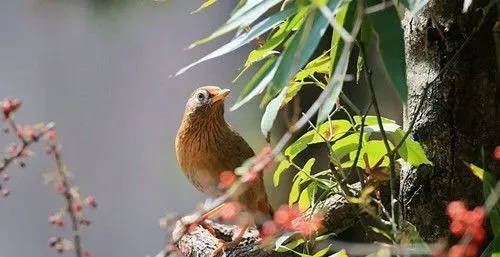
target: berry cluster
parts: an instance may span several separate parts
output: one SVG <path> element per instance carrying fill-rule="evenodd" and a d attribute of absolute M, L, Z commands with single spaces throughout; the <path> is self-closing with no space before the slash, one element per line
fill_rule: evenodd
<path fill-rule="evenodd" d="M 452 257 L 467 256 L 477 256 L 479 248 L 482 244 L 486 236 L 486 232 L 483 226 L 486 214 L 482 207 L 477 207 L 472 210 L 467 210 L 464 201 L 453 201 L 448 204 L 446 211 L 448 216 L 451 220 L 450 226 L 449 228 L 452 235 L 458 237 L 463 237 L 467 236 L 470 237 L 470 242 L 466 244 L 456 244 L 451 247 L 448 252 L 448 256 Z"/>

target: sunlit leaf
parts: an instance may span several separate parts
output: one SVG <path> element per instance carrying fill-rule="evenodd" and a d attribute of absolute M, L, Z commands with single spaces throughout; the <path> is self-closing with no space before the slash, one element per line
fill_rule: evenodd
<path fill-rule="evenodd" d="M 396 132 L 400 127 L 399 125 L 392 123 L 382 123 L 382 127 L 383 127 L 385 132 Z M 369 132 L 381 132 L 379 124 L 377 122 L 377 124 L 365 126 L 364 131 Z"/>
<path fill-rule="evenodd" d="M 312 256 L 314 257 L 323 257 L 328 252 L 331 245 L 328 246 L 321 250 L 317 252 Z"/>
<path fill-rule="evenodd" d="M 281 247 L 284 246 L 285 242 L 286 242 L 291 238 L 299 232 L 292 231 L 294 232 L 286 232 L 276 238 L 275 245 L 275 250 L 279 252 L 284 252 L 289 250 Z"/>
<path fill-rule="evenodd" d="M 293 241 L 282 246 L 281 245 L 276 248 L 276 251 L 279 252 L 286 252 L 290 250 L 288 249 L 294 249 L 304 243 L 305 243 L 305 240 L 301 238 L 294 240 Z"/>
<path fill-rule="evenodd" d="M 386 156 L 387 152 L 384 141 L 382 140 L 372 140 L 365 143 L 360 152 L 360 157 L 364 156 L 365 152 L 367 154 L 369 163 L 368 166 L 371 167 L 375 166 L 380 159 L 383 158 L 383 160 L 379 167 L 387 167 L 389 164 L 389 158 Z M 359 158 L 357 166 L 361 168 L 365 168 L 366 166 L 365 161 L 361 158 Z M 350 160 L 354 160 L 356 152 L 354 151 L 350 153 Z M 392 143 L 388 142 L 392 150 L 394 147 Z"/>
<path fill-rule="evenodd" d="M 276 71 L 277 65 L 281 59 L 275 57 L 271 57 L 257 72 L 248 83 L 243 90 L 237 101 L 229 110 L 233 111 L 240 107 L 249 101 L 254 97 L 263 92 L 267 84 L 273 77 Z"/>
<path fill-rule="evenodd" d="M 271 82 L 262 103 L 265 104 L 281 90 L 292 78 L 297 71 L 305 65 L 314 52 L 320 40 L 328 27 L 328 21 L 320 12 L 315 9 L 308 14 L 308 16 L 298 31 L 294 35 L 290 42 L 282 54 L 283 60 L 277 70 L 275 77 Z M 331 10 L 335 10 L 341 1 L 339 0 L 330 0 L 328 6 Z"/>
<path fill-rule="evenodd" d="M 300 179 L 296 179 L 293 183 L 291 188 L 290 191 L 288 200 L 289 205 L 291 205 L 295 203 L 298 199 L 300 194 L 300 184 L 301 180 Z"/>
<path fill-rule="evenodd" d="M 244 33 L 238 37 L 202 58 L 196 61 L 191 64 L 186 66 L 177 72 L 176 75 L 181 74 L 194 66 L 203 62 L 220 56 L 228 53 L 239 48 L 244 45 L 250 42 L 254 39 L 266 32 L 280 23 L 285 19 L 292 15 L 297 11 L 296 7 L 292 5 L 292 6 L 282 11 L 278 12 L 271 16 L 263 20 L 254 26 L 251 30 L 246 33 Z"/>
<path fill-rule="evenodd" d="M 414 14 L 416 13 L 430 1 L 428 0 L 402 0 L 402 2 L 405 6 L 410 12 L 410 13 Z"/>
<path fill-rule="evenodd" d="M 277 47 L 287 38 L 290 32 L 294 30 L 296 26 L 301 24 L 307 12 L 308 8 L 301 8 L 293 18 L 287 20 L 281 24 L 279 29 L 258 49 L 251 51 L 245 63 L 246 68 L 247 67 L 271 54 L 275 54 L 279 52 L 273 50 Z"/>
<path fill-rule="evenodd" d="M 378 123 L 377 116 L 373 116 L 369 115 L 365 117 L 365 126 L 378 125 Z M 388 124 L 393 124 L 396 122 L 393 120 L 389 119 L 382 117 L 381 116 L 382 123 L 385 127 L 386 122 Z M 361 125 L 361 117 L 359 116 L 353 116 L 353 118 L 355 121 L 356 125 Z"/>
<path fill-rule="evenodd" d="M 272 7 L 282 1 L 280 0 L 254 0 L 252 1 L 246 1 L 244 5 L 239 8 L 224 25 L 207 37 L 197 41 L 189 46 L 188 48 L 192 48 L 202 44 L 210 41 L 216 38 L 240 27 L 248 26 L 251 24 Z"/>
<path fill-rule="evenodd" d="M 343 136 L 347 132 L 352 128 L 352 124 L 346 120 L 333 120 L 330 122 L 326 122 L 322 124 L 315 130 L 311 130 L 306 133 L 285 149 L 285 155 L 292 159 L 296 156 L 301 152 L 306 149 L 309 144 L 314 144 L 324 142 L 323 137 L 330 141 L 336 140 Z M 317 133 L 321 133 L 321 135 Z"/>
<path fill-rule="evenodd" d="M 207 1 L 203 3 L 200 7 L 190 13 L 192 14 L 200 12 L 201 10 L 210 6 L 214 4 L 217 0 L 207 0 Z"/>
<path fill-rule="evenodd" d="M 427 157 L 424 150 L 420 144 L 412 139 L 407 137 L 405 141 L 398 150 L 398 154 L 407 162 L 411 164 L 412 166 L 417 167 L 424 164 L 431 165 L 433 164 Z M 391 134 L 394 139 L 394 143 L 397 144 L 401 141 L 405 133 L 403 130 L 398 128 L 395 132 Z"/>
<path fill-rule="evenodd" d="M 388 232 L 385 231 L 376 227 L 370 226 L 369 226 L 371 230 L 378 234 L 383 236 L 387 238 L 388 240 L 392 240 L 392 239 Z"/>
<path fill-rule="evenodd" d="M 477 177 L 482 177 L 483 193 L 484 199 L 488 199 L 488 198 L 497 184 L 497 180 L 493 174 L 471 163 L 464 162 L 470 168 L 474 175 L 479 176 Z M 493 232 L 496 237 L 500 237 L 500 204 L 497 203 L 492 209 L 489 214 L 489 218 Z M 496 249 L 500 249 L 500 245 Z"/>
<path fill-rule="evenodd" d="M 359 137 L 360 137 L 359 133 L 357 133 L 345 137 L 337 141 L 332 145 L 333 151 L 335 155 L 336 158 L 342 158 L 351 152 L 357 149 L 358 149 Z M 368 134 L 363 135 L 366 137 Z"/>
<path fill-rule="evenodd" d="M 405 50 L 403 32 L 400 19 L 397 12 L 396 8 L 393 6 L 380 11 L 367 15 L 367 16 L 377 40 L 376 45 L 379 54 L 377 56 L 381 61 L 382 67 L 387 75 L 389 81 L 403 102 L 407 101 L 408 92 L 406 74 Z M 377 3 L 377 1 L 367 1 L 372 4 Z"/>
<path fill-rule="evenodd" d="M 283 172 L 289 168 L 290 168 L 291 164 L 288 160 L 282 160 L 274 172 L 273 177 L 273 183 L 276 188 L 279 185 L 280 177 Z"/>
<path fill-rule="evenodd" d="M 330 54 L 331 60 L 330 81 L 328 86 L 333 88 L 327 98 L 318 111 L 317 124 L 321 123 L 328 118 L 338 100 L 340 94 L 344 83 L 344 76 L 346 75 L 351 51 L 350 50 L 344 60 L 340 60 L 345 44 L 337 30 L 334 30 L 332 35 L 331 50 Z M 348 31 L 352 30 L 355 14 L 356 2 L 352 1 L 347 4 L 344 4 L 339 11 L 336 17 L 338 23 L 344 27 Z M 341 71 L 334 74 L 334 70 Z M 342 77 L 339 78 L 335 77 L 334 75 Z"/>
<path fill-rule="evenodd" d="M 304 211 L 308 209 L 311 205 L 312 201 L 314 197 L 314 193 L 316 189 L 316 184 L 314 183 L 310 183 L 301 193 L 298 202 L 298 206 L 301 211 Z"/>
<path fill-rule="evenodd" d="M 281 93 L 268 104 L 262 118 L 261 123 L 261 131 L 266 138 L 269 136 L 269 133 L 273 126 L 275 120 L 280 108 L 281 104 L 286 96 L 286 88 L 284 88 Z"/>

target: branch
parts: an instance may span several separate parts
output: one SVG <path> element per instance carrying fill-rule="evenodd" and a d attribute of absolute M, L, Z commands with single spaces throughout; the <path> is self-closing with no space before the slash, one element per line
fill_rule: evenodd
<path fill-rule="evenodd" d="M 317 204 L 325 206 L 325 211 L 324 224 L 330 233 L 338 234 L 346 230 L 356 224 L 357 217 L 359 213 L 357 208 L 349 204 L 343 196 L 336 194 Z M 186 234 L 177 242 L 176 246 L 181 254 L 187 256 L 200 256 L 198 257 L 210 256 L 219 246 L 219 240 L 211 235 L 206 229 L 201 226 L 197 226 L 194 230 Z M 227 257 L 237 256 L 244 257 L 265 257 L 296 256 L 291 252 L 281 253 L 274 251 L 274 243 L 269 247 L 262 248 L 259 244 L 261 240 L 258 230 L 251 228 L 245 234 L 243 239 L 237 247 L 225 252 Z M 215 230 L 218 237 L 228 241 L 232 240 L 233 236 L 237 235 L 240 229 L 237 225 L 228 225 L 207 221 L 208 224 Z M 176 226 L 182 226 L 178 220 Z M 163 256 L 163 252 L 156 256 Z M 310 215 L 307 211 L 304 215 Z"/>

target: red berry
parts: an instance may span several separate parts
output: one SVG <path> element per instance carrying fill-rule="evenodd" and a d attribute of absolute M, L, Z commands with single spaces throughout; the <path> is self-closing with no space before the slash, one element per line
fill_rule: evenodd
<path fill-rule="evenodd" d="M 493 152 L 493 156 L 496 160 L 500 160 L 500 146 L 496 146 Z"/>
<path fill-rule="evenodd" d="M 74 203 L 72 209 L 74 212 L 80 212 L 82 209 L 82 205 L 79 203 Z"/>
<path fill-rule="evenodd" d="M 473 244 L 468 244 L 470 245 L 467 245 L 465 252 L 466 250 L 466 256 L 471 257 L 479 256 L 478 255 L 478 249 L 477 245 Z"/>
<path fill-rule="evenodd" d="M 455 219 L 459 218 L 464 215 L 466 211 L 465 204 L 463 201 L 453 201 L 449 203 L 446 210 L 447 214 L 451 219 Z"/>
<path fill-rule="evenodd" d="M 455 220 L 451 222 L 450 227 L 450 231 L 453 235 L 458 236 L 460 236 L 464 234 L 466 228 L 462 221 Z"/>
<path fill-rule="evenodd" d="M 28 135 L 31 140 L 35 140 L 36 138 L 36 134 L 34 129 L 29 129 L 27 135 L 28 133 Z"/>
<path fill-rule="evenodd" d="M 90 251 L 84 251 L 83 255 L 85 256 L 83 257 L 91 257 L 92 256 Z"/>
<path fill-rule="evenodd" d="M 95 208 L 96 206 L 97 208 L 97 203 L 94 197 L 95 196 L 90 196 L 92 195 L 88 196 L 87 196 L 85 200 L 87 204 L 88 205 Z"/>
<path fill-rule="evenodd" d="M 459 245 L 454 245 L 449 249 L 448 256 L 451 257 L 463 257 L 465 254 L 465 250 L 463 246 Z"/>

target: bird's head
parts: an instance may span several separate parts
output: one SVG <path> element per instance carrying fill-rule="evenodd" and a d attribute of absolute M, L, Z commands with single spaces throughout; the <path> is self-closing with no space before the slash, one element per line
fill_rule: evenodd
<path fill-rule="evenodd" d="M 223 116 L 224 108 L 224 102 L 226 98 L 230 91 L 229 89 L 222 89 L 218 87 L 214 86 L 203 86 L 194 91 L 188 100 L 186 105 L 185 116 L 204 117 L 209 117 L 215 115 L 219 115 Z"/>

